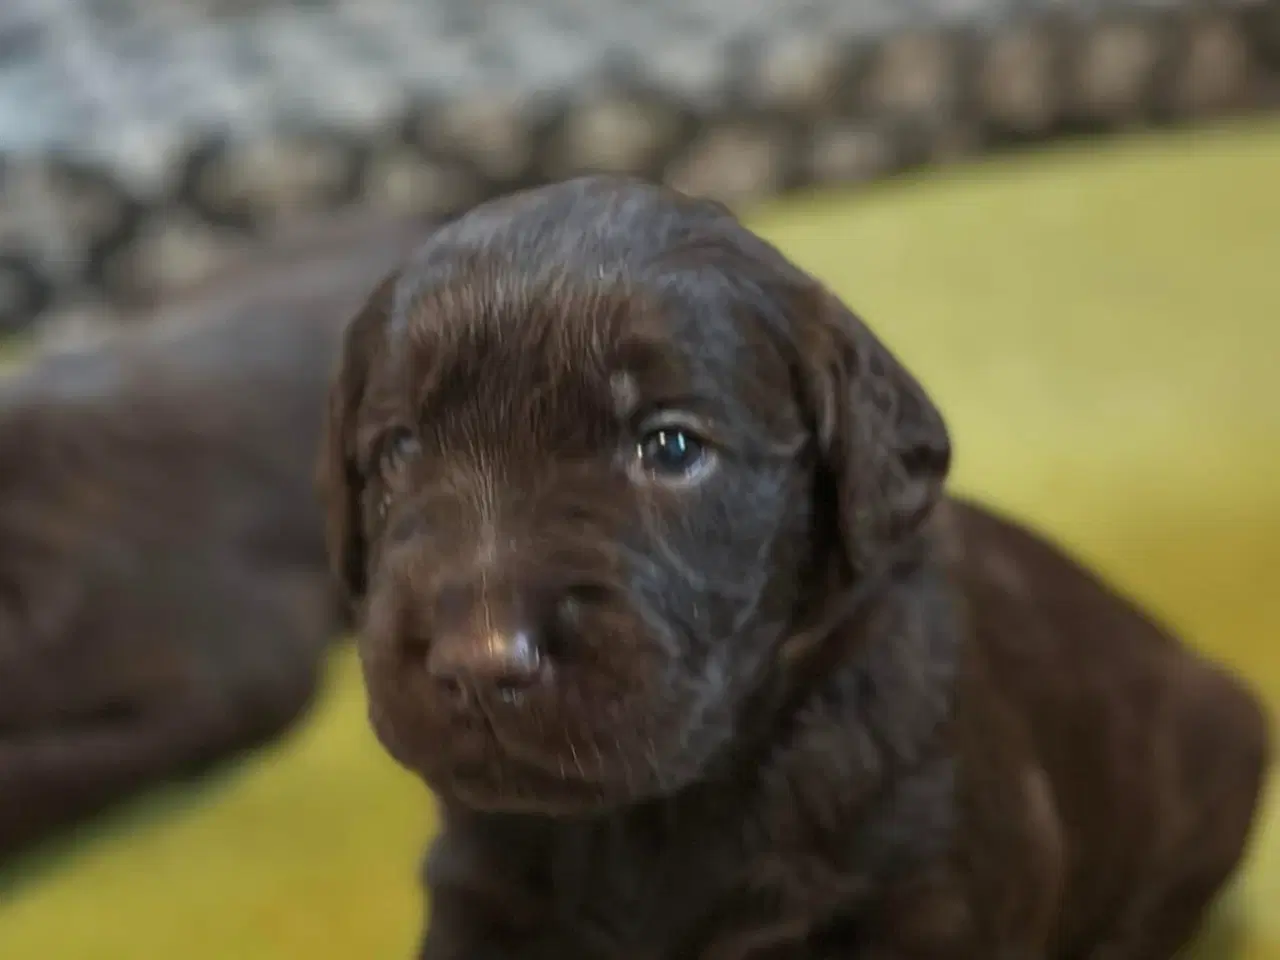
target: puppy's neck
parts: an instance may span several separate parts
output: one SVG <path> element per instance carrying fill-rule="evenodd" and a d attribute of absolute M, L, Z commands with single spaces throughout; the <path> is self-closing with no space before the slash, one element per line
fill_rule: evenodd
<path fill-rule="evenodd" d="M 927 760 L 939 745 L 951 712 L 961 650 L 961 633 L 953 588 L 936 553 L 925 543 L 855 589 L 839 616 L 781 683 L 771 711 L 761 711 L 765 726 L 752 767 L 760 788 L 759 813 L 767 820 L 774 809 L 787 810 L 787 816 L 805 816 L 805 803 L 819 793 L 845 816 L 842 828 L 857 817 L 859 807 L 875 799 L 883 782 L 898 778 Z"/>
<path fill-rule="evenodd" d="M 719 857 L 702 859 L 717 874 L 705 877 L 708 888 L 727 891 L 729 901 L 760 899 L 762 924 L 745 934 L 751 941 L 733 947 L 760 947 L 792 939 L 805 927 L 877 890 L 892 870 L 937 858 L 952 840 L 955 789 L 950 724 L 962 652 L 962 622 L 944 564 L 930 551 L 927 560 L 900 570 L 827 637 L 815 666 L 772 716 L 772 735 L 723 778 L 700 785 L 701 799 L 676 800 L 667 821 L 678 826 L 670 843 L 719 847 Z"/>

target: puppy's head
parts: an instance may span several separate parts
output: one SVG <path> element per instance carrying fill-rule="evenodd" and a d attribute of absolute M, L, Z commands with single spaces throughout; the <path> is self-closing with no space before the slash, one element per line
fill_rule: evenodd
<path fill-rule="evenodd" d="M 733 741 L 749 704 L 833 590 L 863 578 L 895 543 L 913 537 L 939 495 L 950 457 L 945 427 L 918 385 L 849 311 L 719 206 L 625 178 L 583 178 L 491 201 L 437 230 L 405 267 L 384 282 L 350 326 L 331 404 L 324 468 L 331 554 L 339 577 L 364 614 L 360 648 L 375 729 L 389 752 L 445 796 L 482 810 L 583 813 L 675 791 L 694 781 Z"/>

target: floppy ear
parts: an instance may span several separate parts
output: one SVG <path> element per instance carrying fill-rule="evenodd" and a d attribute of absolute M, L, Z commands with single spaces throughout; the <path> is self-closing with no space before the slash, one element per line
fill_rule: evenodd
<path fill-rule="evenodd" d="M 917 532 L 941 498 L 951 462 L 951 441 L 942 416 L 920 384 L 859 319 L 834 296 L 814 282 L 804 296 L 799 320 L 802 375 L 814 418 L 820 458 L 835 500 L 840 537 L 854 574 L 864 574 L 882 559 L 883 552 Z"/>
<path fill-rule="evenodd" d="M 365 595 L 367 553 L 362 512 L 363 478 L 356 459 L 355 438 L 358 411 L 365 393 L 370 365 L 383 345 L 395 287 L 399 274 L 398 270 L 382 281 L 344 332 L 337 373 L 329 393 L 327 417 L 323 436 L 318 482 L 326 517 L 326 542 L 331 568 L 348 602 L 358 604 Z"/>

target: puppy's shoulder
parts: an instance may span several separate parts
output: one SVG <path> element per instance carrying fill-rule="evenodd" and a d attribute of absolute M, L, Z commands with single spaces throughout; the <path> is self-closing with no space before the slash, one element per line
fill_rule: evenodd
<path fill-rule="evenodd" d="M 1065 549 L 1032 528 L 977 503 L 952 498 L 941 508 L 938 523 L 940 550 L 962 598 L 976 640 L 990 656 L 1034 660 L 1042 666 L 1055 659 L 1070 673 L 1070 664 L 1104 661 L 1114 668 L 1127 665 L 1159 672 L 1163 664 L 1184 654 L 1184 648 L 1163 625 Z"/>

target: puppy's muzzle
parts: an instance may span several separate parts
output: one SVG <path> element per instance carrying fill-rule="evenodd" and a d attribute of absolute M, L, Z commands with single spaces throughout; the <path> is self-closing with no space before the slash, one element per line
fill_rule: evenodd
<path fill-rule="evenodd" d="M 403 636 L 399 654 L 418 663 L 429 681 L 432 694 L 461 705 L 473 701 L 514 703 L 535 689 L 550 684 L 569 647 L 567 640 L 577 612 L 590 589 L 518 577 L 490 569 L 437 582 L 422 596 L 414 597 L 413 625 Z"/>

